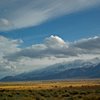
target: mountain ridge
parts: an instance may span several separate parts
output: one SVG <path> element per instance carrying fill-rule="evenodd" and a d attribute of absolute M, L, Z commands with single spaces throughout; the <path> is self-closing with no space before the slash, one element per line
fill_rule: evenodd
<path fill-rule="evenodd" d="M 84 78 L 82 79 L 87 78 L 100 78 L 100 63 L 96 63 L 96 64 L 89 62 L 82 62 L 78 61 L 80 62 L 79 64 L 77 60 L 77 64 L 76 62 L 73 62 L 72 65 L 74 67 L 67 68 L 69 64 L 70 65 L 72 64 L 68 63 L 70 64 L 62 63 L 64 64 L 57 64 L 50 66 L 49 66 L 45 68 L 32 71 L 27 73 L 23 73 L 15 76 L 9 76 L 5 77 L 2 79 L 0 81 L 26 81 L 41 80 L 45 80 L 60 79 L 69 79 Z M 75 68 L 74 66 L 75 64 Z"/>

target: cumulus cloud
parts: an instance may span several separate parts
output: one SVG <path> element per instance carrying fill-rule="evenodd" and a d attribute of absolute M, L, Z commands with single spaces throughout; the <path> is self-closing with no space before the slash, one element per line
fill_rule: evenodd
<path fill-rule="evenodd" d="M 100 37 L 96 37 L 85 39 L 81 39 L 83 40 L 76 41 L 72 43 L 69 42 L 69 43 L 66 42 L 62 39 L 60 37 L 51 35 L 51 36 L 45 39 L 44 43 L 40 44 L 37 44 L 33 45 L 30 47 L 25 48 L 17 52 L 12 54 L 13 55 L 8 56 L 9 61 L 10 59 L 15 60 L 21 57 L 27 57 L 35 59 L 35 58 L 39 58 L 52 57 L 52 56 L 58 58 L 66 58 L 74 56 L 78 56 L 77 57 L 80 55 L 87 54 L 100 54 L 100 47 L 99 43 L 100 41 Z"/>
<path fill-rule="evenodd" d="M 8 71 L 6 72 L 13 70 L 11 71 L 16 70 L 16 66 L 15 66 L 10 62 L 6 60 L 2 59 L 0 62 L 0 72 L 3 72 L 1 71 L 5 72 Z"/>
<path fill-rule="evenodd" d="M 73 44 L 77 47 L 84 49 L 92 50 L 95 49 L 100 49 L 100 43 L 99 45 L 100 39 L 100 37 L 96 36 L 91 38 L 86 39 L 82 39 L 78 41 L 77 41 Z"/>
<path fill-rule="evenodd" d="M 23 42 L 19 39 L 20 40 L 15 40 L 7 39 L 6 37 L 0 36 L 0 54 L 2 55 L 6 55 L 10 53 L 14 53 L 21 50 L 19 49 L 21 48 L 17 48 L 20 43 L 21 43 Z"/>
<path fill-rule="evenodd" d="M 20 40 L 12 40 L 7 38 L 3 36 L 0 36 L 0 75 L 5 75 L 6 74 L 6 75 L 10 73 L 15 72 L 16 68 L 16 65 L 11 61 L 7 61 L 9 60 L 3 57 L 11 54 L 14 53 L 15 53 L 21 50 L 22 49 L 18 48 L 19 44 L 23 42 Z M 4 73 L 5 73 L 5 74 L 1 74 Z"/>
<path fill-rule="evenodd" d="M 45 39 L 45 45 L 50 48 L 54 48 L 57 49 L 65 47 L 68 48 L 68 46 L 63 39 L 59 38 L 61 37 L 51 35 L 50 37 Z"/>
<path fill-rule="evenodd" d="M 92 1 L 86 0 L 35 0 L 37 1 L 33 0 L 8 0 L 10 1 L 6 0 L 2 0 L 1 2 L 0 0 L 0 28 L 1 26 L 0 30 L 8 30 L 12 29 L 21 28 L 27 27 L 34 26 L 38 25 L 50 19 L 64 15 L 68 15 L 68 14 L 82 10 L 87 9 L 91 7 L 93 7 L 100 4 L 100 0 L 90 0 Z"/>
<path fill-rule="evenodd" d="M 24 49 L 22 49 L 22 50 L 11 55 L 10 54 L 10 58 L 9 56 L 7 57 L 14 60 L 15 57 L 15 60 L 20 57 L 25 56 L 23 57 L 38 58 L 51 57 L 53 56 L 59 58 L 73 56 L 77 56 L 76 49 L 78 50 L 77 48 L 69 47 L 69 44 L 62 39 L 60 37 L 51 35 L 51 36 L 45 39 L 43 44 L 38 44 L 30 46 L 32 47 L 28 47 Z"/>
<path fill-rule="evenodd" d="M 80 39 L 82 40 L 76 41 L 74 42 L 74 46 L 81 49 L 86 51 L 88 53 L 95 53 L 100 54 L 100 43 L 99 45 L 100 41 L 100 37 L 99 36 L 95 36 L 95 37 L 84 39 Z"/>
<path fill-rule="evenodd" d="M 63 61 L 67 62 L 68 61 L 72 61 L 78 59 L 85 60 L 95 58 L 100 58 L 100 44 L 99 46 L 100 41 L 100 37 L 98 36 L 97 36 L 90 38 L 85 39 L 81 39 L 77 41 L 71 42 L 67 42 L 63 40 L 63 39 L 58 36 L 51 35 L 51 36 L 46 38 L 43 43 L 39 44 L 35 44 L 31 46 L 23 48 L 20 48 L 20 46 L 23 41 L 18 39 L 17 40 L 9 39 L 3 36 L 0 36 L 0 75 L 5 76 L 5 75 L 9 75 L 9 73 L 16 74 L 22 72 L 44 67 L 50 65 L 57 63 L 63 62 Z M 7 74 L 2 74 L 5 73 Z"/>

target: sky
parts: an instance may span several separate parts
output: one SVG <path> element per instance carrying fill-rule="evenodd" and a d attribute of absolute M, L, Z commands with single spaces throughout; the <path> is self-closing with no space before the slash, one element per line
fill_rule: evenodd
<path fill-rule="evenodd" d="M 77 59 L 88 60 L 96 58 L 100 58 L 100 0 L 0 0 L 0 78 L 9 75 L 14 75 L 23 72 L 45 67 L 53 64 L 72 61 Z"/>

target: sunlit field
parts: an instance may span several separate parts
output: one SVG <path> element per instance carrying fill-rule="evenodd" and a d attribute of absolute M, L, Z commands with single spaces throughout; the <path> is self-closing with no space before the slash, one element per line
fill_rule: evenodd
<path fill-rule="evenodd" d="M 63 81 L 46 81 L 30 82 L 4 82 L 6 83 L 2 82 L 0 84 L 0 100 L 100 100 L 100 80 L 75 80 L 65 81 L 61 80 Z"/>

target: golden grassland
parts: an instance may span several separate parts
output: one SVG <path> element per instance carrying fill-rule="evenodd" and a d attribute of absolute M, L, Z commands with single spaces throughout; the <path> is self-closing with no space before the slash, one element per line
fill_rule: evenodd
<path fill-rule="evenodd" d="M 68 80 L 64 81 L 65 80 L 59 81 L 46 81 L 30 82 L 1 82 L 0 85 L 0 100 L 100 100 L 100 81 L 99 79 L 97 80 L 74 80 L 66 81 Z"/>

